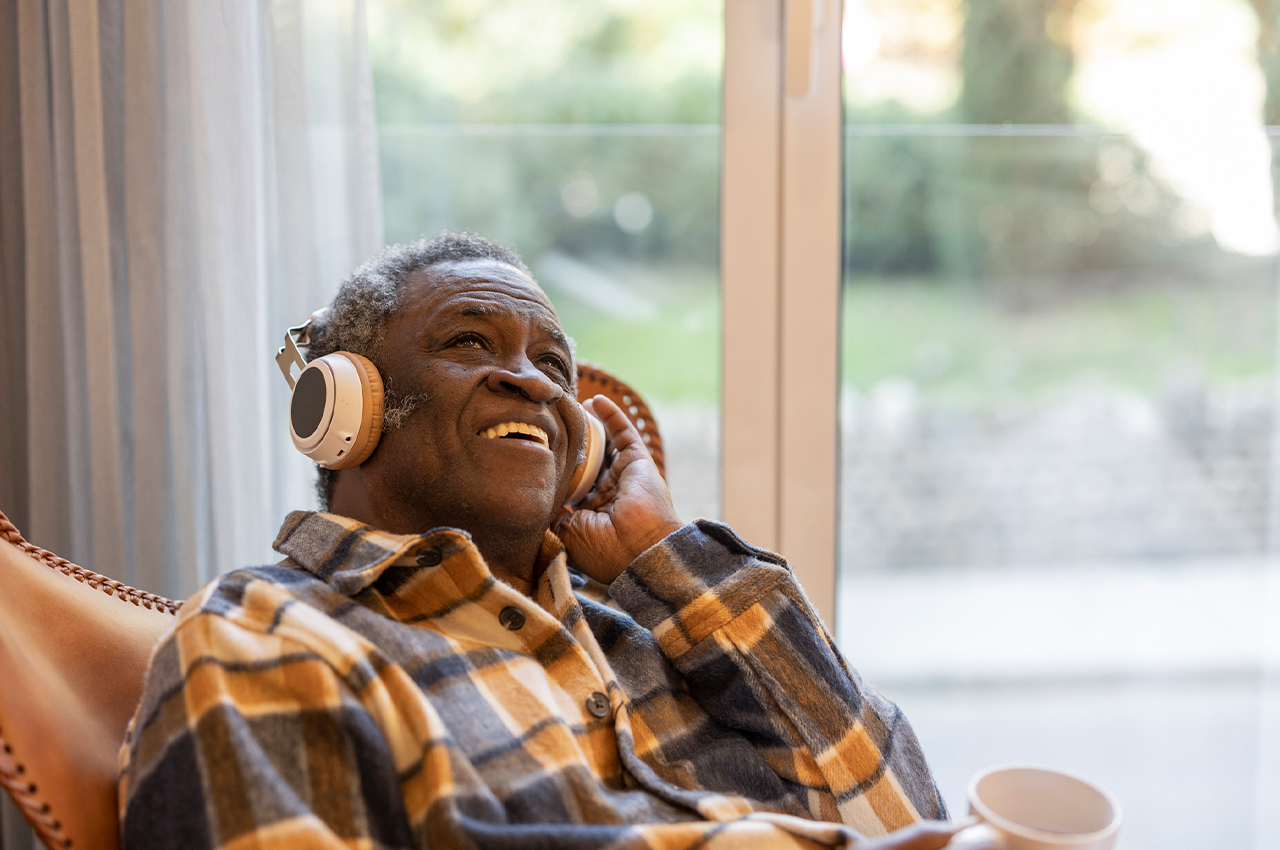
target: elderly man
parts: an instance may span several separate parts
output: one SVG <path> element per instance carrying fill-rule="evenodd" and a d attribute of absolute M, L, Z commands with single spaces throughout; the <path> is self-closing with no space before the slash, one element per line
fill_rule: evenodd
<path fill-rule="evenodd" d="M 945 809 L 908 722 L 849 669 L 781 557 L 749 546 L 718 522 L 681 523 L 641 439 L 622 411 L 601 396 L 586 405 L 603 422 L 614 452 L 593 493 L 571 513 L 562 508 L 584 443 L 586 416 L 575 400 L 574 356 L 550 302 L 515 254 L 478 236 L 453 234 L 385 251 L 347 280 L 312 336 L 310 358 L 341 350 L 369 357 L 386 382 L 386 419 L 377 449 L 358 467 L 321 471 L 320 490 L 328 512 L 290 514 L 274 544 L 283 562 L 224 575 L 193 597 L 152 659 L 143 699 L 122 752 L 122 835 L 126 847 L 487 847 L 522 848 L 866 847 L 927 849 L 945 846 L 955 827 L 918 821 L 945 818 Z M 521 425 L 525 439 L 498 439 Z"/>

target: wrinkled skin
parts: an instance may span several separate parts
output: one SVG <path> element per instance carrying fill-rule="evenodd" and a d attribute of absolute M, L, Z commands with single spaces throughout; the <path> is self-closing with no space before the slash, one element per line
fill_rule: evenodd
<path fill-rule="evenodd" d="M 332 510 L 395 533 L 419 533 L 442 525 L 467 529 L 496 576 L 528 593 L 534 585 L 536 556 L 545 530 L 557 520 L 576 567 L 604 582 L 612 581 L 638 554 L 680 526 L 664 483 L 627 416 L 601 396 L 591 401 L 617 453 L 594 494 L 570 518 L 559 517 L 586 437 L 585 413 L 574 397 L 575 375 L 572 357 L 550 300 L 528 276 L 503 262 L 485 259 L 440 263 L 409 276 L 402 289 L 402 306 L 386 326 L 380 345 L 383 380 L 397 395 L 423 398 L 400 428 L 384 433 L 374 453 L 360 467 L 337 474 Z M 536 425 L 548 435 L 548 446 L 529 440 L 485 438 L 484 430 L 510 420 Z"/>
<path fill-rule="evenodd" d="M 399 396 L 422 398 L 400 428 L 385 432 L 372 456 L 357 468 L 338 473 L 333 492 L 332 510 L 396 533 L 420 533 L 442 525 L 467 529 L 496 575 L 528 593 L 532 586 L 534 565 L 543 534 L 565 498 L 584 438 L 586 417 L 574 398 L 574 363 L 549 299 L 529 277 L 507 264 L 492 260 L 468 260 L 437 264 L 414 273 L 402 284 L 402 307 L 388 322 L 380 342 L 383 381 Z M 484 430 L 510 420 L 536 425 L 548 435 L 548 446 L 529 440 L 485 438 Z"/>

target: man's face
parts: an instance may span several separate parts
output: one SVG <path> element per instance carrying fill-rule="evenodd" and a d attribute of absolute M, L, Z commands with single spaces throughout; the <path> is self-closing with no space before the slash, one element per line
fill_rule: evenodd
<path fill-rule="evenodd" d="M 477 532 L 494 524 L 545 529 L 565 498 L 584 437 L 585 419 L 573 396 L 575 373 L 570 350 L 548 298 L 529 277 L 506 263 L 488 259 L 443 262 L 412 274 L 401 287 L 402 306 L 387 324 L 382 344 L 383 378 L 396 396 L 424 396 L 402 427 L 384 434 L 375 453 L 364 464 L 365 474 L 391 500 L 388 506 L 409 522 L 451 525 Z"/>

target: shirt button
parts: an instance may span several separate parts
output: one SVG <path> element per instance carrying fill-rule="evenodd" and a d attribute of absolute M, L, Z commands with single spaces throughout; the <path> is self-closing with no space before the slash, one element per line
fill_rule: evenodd
<path fill-rule="evenodd" d="M 603 718 L 608 716 L 611 711 L 611 706 L 608 697 L 604 694 L 600 692 L 595 692 L 590 695 L 586 701 L 586 707 L 589 713 L 597 718 Z"/>
<path fill-rule="evenodd" d="M 439 549 L 432 547 L 428 547 L 418 550 L 416 556 L 416 561 L 419 566 L 426 567 L 432 567 L 440 564 L 442 559 Z"/>
<path fill-rule="evenodd" d="M 502 609 L 499 615 L 499 622 L 507 629 L 511 631 L 516 631 L 522 628 L 526 621 L 525 615 L 516 607 L 509 606 Z"/>

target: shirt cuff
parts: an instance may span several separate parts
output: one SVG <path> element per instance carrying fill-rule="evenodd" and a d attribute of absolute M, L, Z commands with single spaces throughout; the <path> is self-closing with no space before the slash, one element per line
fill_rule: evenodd
<path fill-rule="evenodd" d="M 676 626 L 690 638 L 689 627 L 696 622 L 696 631 L 704 636 L 777 591 L 780 584 L 793 582 L 789 568 L 782 556 L 747 544 L 728 525 L 701 518 L 680 528 L 644 552 L 610 585 L 609 594 L 636 622 L 656 633 Z"/>

